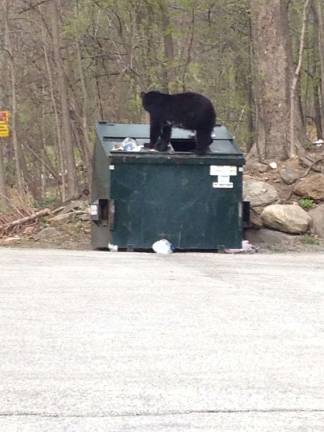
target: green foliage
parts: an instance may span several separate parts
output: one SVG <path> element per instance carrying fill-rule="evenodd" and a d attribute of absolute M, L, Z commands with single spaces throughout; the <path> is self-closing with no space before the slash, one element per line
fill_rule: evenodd
<path fill-rule="evenodd" d="M 312 198 L 307 197 L 303 197 L 298 200 L 298 202 L 299 206 L 305 210 L 311 209 L 315 207 L 315 204 Z"/>
<path fill-rule="evenodd" d="M 58 202 L 58 198 L 56 194 L 53 193 L 52 195 L 48 195 L 44 197 L 40 200 L 35 203 L 37 207 L 41 208 L 45 208 L 52 207 Z"/>
<path fill-rule="evenodd" d="M 320 245 L 320 243 L 319 239 L 314 236 L 309 234 L 305 234 L 302 239 L 302 242 L 306 245 Z"/>

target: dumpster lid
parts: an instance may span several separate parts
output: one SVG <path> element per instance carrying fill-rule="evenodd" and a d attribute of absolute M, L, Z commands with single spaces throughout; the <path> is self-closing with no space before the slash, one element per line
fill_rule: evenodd
<path fill-rule="evenodd" d="M 137 138 L 150 138 L 150 124 L 128 124 L 110 123 L 101 121 L 97 123 L 97 133 L 99 137 L 120 138 L 124 138 L 128 137 L 136 139 Z M 192 138 L 196 134 L 190 130 L 173 127 L 172 130 L 172 139 L 181 139 Z M 213 138 L 216 139 L 220 139 L 222 140 L 233 139 L 226 128 L 222 125 L 218 125 L 214 127 Z"/>
<path fill-rule="evenodd" d="M 150 132 L 150 124 L 129 124 L 111 123 L 104 121 L 99 121 L 96 126 L 96 130 L 97 136 L 102 145 L 107 156 L 110 156 L 112 149 L 112 142 L 121 141 L 127 137 L 133 138 L 143 142 L 149 142 Z M 212 134 L 213 142 L 209 148 L 209 155 L 228 155 L 242 157 L 242 153 L 235 143 L 232 137 L 226 127 L 222 125 L 216 125 Z M 195 136 L 195 132 L 190 130 L 173 127 L 172 130 L 171 140 L 192 140 Z M 186 152 L 188 156 L 198 157 L 195 154 Z M 130 154 L 136 152 L 118 152 L 124 154 Z M 180 153 L 185 155 L 185 152 Z M 164 153 L 158 153 L 161 155 Z M 117 152 L 112 152 L 116 154 Z"/>

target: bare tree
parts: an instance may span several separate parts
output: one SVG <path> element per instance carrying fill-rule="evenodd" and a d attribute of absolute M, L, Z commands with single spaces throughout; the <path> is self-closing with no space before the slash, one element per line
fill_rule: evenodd
<path fill-rule="evenodd" d="M 7 194 L 6 190 L 5 175 L 5 171 L 3 157 L 3 141 L 0 137 L 0 212 L 6 210 L 7 208 L 7 198 L 6 200 Z"/>
<path fill-rule="evenodd" d="M 170 89 L 170 84 L 175 84 L 175 71 L 173 63 L 174 61 L 174 48 L 172 32 L 170 19 L 167 5 L 165 0 L 158 0 L 158 5 L 160 9 L 161 17 L 161 24 L 163 37 L 164 55 L 165 58 L 163 63 L 162 74 L 162 87 L 164 91 L 168 92 Z"/>
<path fill-rule="evenodd" d="M 47 81 L 49 86 L 50 96 L 54 113 L 55 124 L 57 151 L 58 157 L 58 161 L 59 169 L 61 173 L 61 197 L 64 202 L 66 199 L 66 176 L 64 175 L 65 171 L 65 160 L 64 155 L 61 129 L 58 108 L 55 96 L 53 74 L 50 63 L 49 59 L 47 43 L 46 36 L 46 30 L 44 22 L 42 20 L 41 27 L 41 31 L 43 46 L 44 57 L 47 74 Z"/>
<path fill-rule="evenodd" d="M 296 90 L 298 81 L 300 77 L 301 70 L 303 59 L 304 48 L 305 42 L 305 36 L 307 20 L 307 14 L 310 3 L 310 0 L 306 0 L 304 4 L 303 15 L 302 28 L 301 33 L 299 50 L 298 63 L 296 68 L 291 82 L 290 95 L 290 114 L 289 137 L 289 157 L 297 157 L 297 152 L 296 133 L 295 135 L 296 127 L 296 116 L 295 112 L 296 102 Z"/>
<path fill-rule="evenodd" d="M 324 17 L 322 1 L 320 0 L 314 0 L 317 22 L 317 30 L 318 34 L 317 38 L 318 42 L 318 48 L 320 63 L 320 67 L 321 85 L 320 89 L 321 99 L 321 128 L 324 132 Z"/>
<path fill-rule="evenodd" d="M 59 27 L 58 0 L 52 0 L 49 4 L 51 17 L 52 29 L 52 34 L 54 55 L 57 71 L 57 77 L 60 97 L 61 107 L 62 134 L 63 136 L 64 146 L 63 150 L 67 173 L 61 173 L 67 176 L 67 198 L 69 199 L 78 195 L 78 191 L 77 182 L 72 131 L 68 95 L 68 88 L 64 66 L 64 63 L 61 55 L 60 48 L 61 44 Z"/>
<path fill-rule="evenodd" d="M 257 129 L 256 134 L 257 146 L 260 159 L 274 158 L 283 159 L 287 158 L 287 141 L 289 102 L 289 94 L 288 83 L 290 78 L 289 73 L 288 48 L 288 0 L 274 0 L 270 2 L 266 0 L 251 0 L 253 44 L 254 48 L 256 81 L 256 105 L 257 110 L 256 125 Z"/>
<path fill-rule="evenodd" d="M 10 82 L 11 92 L 11 133 L 14 151 L 15 159 L 17 186 L 19 195 L 23 198 L 24 192 L 24 184 L 23 173 L 21 165 L 21 159 L 20 148 L 18 143 L 17 134 L 17 107 L 16 84 L 16 72 L 14 52 L 12 48 L 10 27 L 9 14 L 9 0 L 3 0 L 3 14 L 4 22 L 5 44 L 5 49 L 7 56 L 9 67 Z"/>

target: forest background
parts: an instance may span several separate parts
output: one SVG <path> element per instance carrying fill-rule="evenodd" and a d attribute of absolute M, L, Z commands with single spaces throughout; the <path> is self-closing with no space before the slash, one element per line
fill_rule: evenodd
<path fill-rule="evenodd" d="M 260 161 L 303 157 L 303 153 L 316 140 L 323 138 L 324 122 L 324 2 L 319 0 L 43 0 L 0 0 L 0 111 L 9 111 L 9 137 L 0 137 L 0 210 L 5 211 L 15 199 L 28 200 L 36 206 L 43 206 L 77 197 L 89 188 L 91 176 L 91 161 L 95 135 L 95 123 L 100 120 L 123 123 L 146 122 L 147 118 L 141 105 L 140 94 L 142 90 L 158 89 L 167 92 L 196 91 L 208 96 L 216 107 L 218 120 L 228 128 L 241 148 L 247 153 L 252 151 Z"/>

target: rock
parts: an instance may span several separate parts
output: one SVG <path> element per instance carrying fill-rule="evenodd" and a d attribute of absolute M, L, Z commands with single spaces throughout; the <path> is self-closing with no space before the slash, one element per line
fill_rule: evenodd
<path fill-rule="evenodd" d="M 283 233 L 279 231 L 276 231 L 264 228 L 258 230 L 250 229 L 245 231 L 245 238 L 250 241 L 253 245 L 259 246 L 262 248 L 266 248 L 278 250 L 295 250 L 297 245 L 300 241 L 300 236 Z"/>
<path fill-rule="evenodd" d="M 253 227 L 257 228 L 261 228 L 263 225 L 260 215 L 261 211 L 260 214 L 256 209 L 252 209 L 251 207 L 250 212 L 250 222 Z M 263 211 L 263 208 L 262 209 Z"/>
<path fill-rule="evenodd" d="M 297 205 L 285 205 L 275 204 L 269 206 L 264 209 L 261 215 L 262 222 L 266 226 L 283 232 L 299 234 L 307 231 L 311 221 L 311 217 L 300 207 Z"/>
<path fill-rule="evenodd" d="M 258 159 L 259 158 L 251 157 L 247 156 L 246 159 L 245 165 L 245 169 L 248 171 L 255 172 L 263 172 L 268 170 L 269 168 L 268 164 L 260 162 Z"/>
<path fill-rule="evenodd" d="M 88 203 L 84 201 L 80 200 L 75 200 L 68 203 L 68 204 L 64 206 L 64 208 L 61 213 L 63 213 L 63 214 L 71 212 L 75 210 L 86 210 L 88 206 Z"/>
<path fill-rule="evenodd" d="M 268 166 L 266 164 L 260 163 L 259 162 L 257 171 L 260 173 L 264 173 L 268 171 Z"/>
<path fill-rule="evenodd" d="M 294 183 L 301 177 L 302 173 L 299 164 L 298 160 L 289 160 L 283 165 L 282 166 L 280 170 L 280 175 L 282 179 L 285 183 L 289 185 Z"/>
<path fill-rule="evenodd" d="M 75 217 L 74 213 L 61 213 L 48 220 L 49 223 L 54 224 L 67 223 L 72 221 Z"/>
<path fill-rule="evenodd" d="M 78 215 L 78 219 L 81 221 L 88 221 L 90 220 L 90 216 L 89 213 L 83 213 Z"/>
<path fill-rule="evenodd" d="M 304 178 L 297 182 L 294 189 L 294 193 L 297 195 L 311 198 L 317 201 L 324 200 L 324 174 L 314 174 Z"/>
<path fill-rule="evenodd" d="M 253 159 L 246 161 L 245 169 L 251 173 L 264 173 L 269 170 L 269 166 L 266 164 L 261 163 Z"/>
<path fill-rule="evenodd" d="M 322 204 L 313 209 L 308 212 L 312 220 L 312 232 L 320 237 L 324 238 L 324 204 Z"/>
<path fill-rule="evenodd" d="M 278 200 L 279 196 L 275 188 L 271 185 L 264 182 L 255 180 L 250 178 L 246 178 L 248 179 L 244 179 L 243 186 L 243 192 L 244 200 L 250 202 L 251 207 L 265 206 L 274 202 Z"/>
<path fill-rule="evenodd" d="M 49 227 L 45 228 L 38 233 L 34 235 L 34 239 L 37 240 L 55 240 L 60 237 L 61 237 L 61 234 L 56 228 L 52 227 Z"/>

